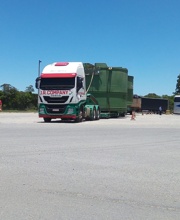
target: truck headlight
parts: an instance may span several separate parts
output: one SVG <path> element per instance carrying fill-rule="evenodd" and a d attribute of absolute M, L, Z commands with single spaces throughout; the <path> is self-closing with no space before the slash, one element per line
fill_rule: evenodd
<path fill-rule="evenodd" d="M 39 110 L 40 115 L 41 114 L 45 114 L 44 108 L 41 107 Z"/>
<path fill-rule="evenodd" d="M 67 114 L 73 114 L 74 113 L 74 109 L 72 108 L 68 108 Z"/>

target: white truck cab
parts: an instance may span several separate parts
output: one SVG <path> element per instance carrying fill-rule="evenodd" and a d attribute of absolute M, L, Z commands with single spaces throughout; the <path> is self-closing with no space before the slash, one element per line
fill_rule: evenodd
<path fill-rule="evenodd" d="M 38 103 L 39 117 L 43 117 L 45 122 L 50 122 L 52 118 L 70 119 L 74 119 L 78 121 L 82 120 L 85 113 L 85 107 L 87 99 L 86 88 L 84 67 L 82 62 L 56 62 L 46 66 L 43 70 L 41 74 L 36 80 L 36 87 L 38 90 Z"/>

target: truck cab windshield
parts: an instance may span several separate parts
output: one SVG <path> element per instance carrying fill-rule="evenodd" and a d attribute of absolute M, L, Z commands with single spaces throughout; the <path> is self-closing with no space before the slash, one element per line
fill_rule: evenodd
<path fill-rule="evenodd" d="M 63 90 L 67 90 L 71 89 L 75 87 L 75 78 L 41 78 L 40 89 L 45 90 L 51 89 L 52 90 L 58 90 L 56 89 L 61 90 L 61 89 Z"/>

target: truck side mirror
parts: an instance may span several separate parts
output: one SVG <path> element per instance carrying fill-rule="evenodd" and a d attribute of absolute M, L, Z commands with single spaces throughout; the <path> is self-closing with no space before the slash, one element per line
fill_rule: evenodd
<path fill-rule="evenodd" d="M 78 77 L 77 80 L 77 93 L 83 86 L 83 79 Z"/>
<path fill-rule="evenodd" d="M 35 87 L 37 89 L 39 89 L 40 83 L 40 77 L 38 77 L 36 78 Z"/>

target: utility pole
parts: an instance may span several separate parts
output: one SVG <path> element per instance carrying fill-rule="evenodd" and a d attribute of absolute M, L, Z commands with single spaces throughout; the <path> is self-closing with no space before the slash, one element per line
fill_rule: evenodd
<path fill-rule="evenodd" d="M 40 60 L 39 59 L 38 66 L 38 76 L 40 76 L 40 65 L 42 61 Z"/>

